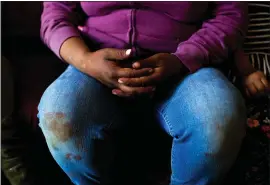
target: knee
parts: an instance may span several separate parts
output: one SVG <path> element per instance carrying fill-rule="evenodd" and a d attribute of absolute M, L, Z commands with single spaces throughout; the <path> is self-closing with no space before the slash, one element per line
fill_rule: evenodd
<path fill-rule="evenodd" d="M 73 100 L 72 94 L 67 95 L 63 91 L 66 91 L 62 87 L 57 84 L 53 83 L 47 89 L 43 95 L 39 104 L 38 109 L 39 126 L 40 126 L 47 140 L 52 142 L 47 143 L 54 145 L 55 141 L 64 143 L 73 137 L 74 133 L 73 122 L 77 122 L 80 116 L 75 108 L 77 106 Z M 62 93 L 60 90 L 62 88 Z"/>
<path fill-rule="evenodd" d="M 72 110 L 74 105 L 67 105 L 70 101 L 68 97 L 60 96 L 53 90 L 55 90 L 52 86 L 47 89 L 42 98 L 39 105 L 38 110 L 39 125 L 45 137 L 46 141 L 51 153 L 55 157 L 54 155 L 60 156 L 59 151 L 64 155 L 63 153 L 67 153 L 75 149 L 73 139 L 78 138 L 79 130 L 75 123 L 80 122 L 79 117 L 77 117 Z M 65 150 L 62 149 L 65 148 Z"/>
<path fill-rule="evenodd" d="M 182 141 L 190 137 L 197 141 L 201 141 L 201 145 L 210 153 L 215 154 L 230 152 L 234 152 L 238 148 L 245 134 L 246 112 L 244 101 L 240 93 L 225 77 L 222 73 L 215 69 L 207 68 L 199 71 L 183 80 L 176 89 L 175 91 L 166 104 L 161 108 L 161 112 L 165 121 L 168 126 L 172 136 Z"/>
<path fill-rule="evenodd" d="M 235 155 L 239 150 L 243 139 L 245 135 L 245 125 L 244 116 L 233 114 L 224 115 L 224 117 L 220 117 L 220 119 L 216 119 L 216 117 L 209 118 L 209 122 L 205 122 L 203 117 L 201 122 L 202 126 L 199 127 L 196 134 L 202 138 L 204 138 L 200 140 L 202 141 L 201 145 L 206 156 L 210 156 L 226 158 L 227 157 L 229 159 L 231 155 Z"/>
<path fill-rule="evenodd" d="M 109 122 L 112 117 L 112 114 L 117 110 L 116 107 L 112 107 L 112 105 L 116 106 L 115 99 L 111 98 L 108 90 L 99 83 L 94 79 L 70 67 L 66 71 L 47 88 L 42 97 L 39 104 L 38 109 L 39 113 L 38 114 L 39 119 L 43 119 L 52 123 L 52 126 L 55 126 L 56 122 L 71 122 L 72 124 L 84 122 L 87 120 L 89 122 Z"/>
<path fill-rule="evenodd" d="M 46 138 L 49 142 L 48 145 L 52 145 L 53 150 L 56 143 L 60 143 L 64 144 L 72 138 L 80 137 L 86 128 L 86 118 L 92 110 L 89 108 L 93 108 L 89 105 L 89 101 L 94 101 L 88 97 L 96 93 L 91 90 L 96 88 L 92 86 L 91 81 L 89 82 L 83 74 L 78 73 L 70 68 L 66 71 L 48 87 L 41 98 L 38 108 L 38 112 L 39 124 Z"/>
<path fill-rule="evenodd" d="M 102 85 L 94 79 L 70 67 L 46 89 L 40 101 L 38 108 L 38 117 L 40 122 L 39 124 L 45 136 L 47 135 L 56 139 L 62 142 L 68 141 L 71 138 L 80 138 L 86 135 L 90 138 L 95 138 L 97 139 L 107 137 L 107 132 L 116 126 L 125 122 L 118 100 L 115 96 L 111 95 L 110 90 Z"/>
<path fill-rule="evenodd" d="M 193 118 L 198 123 L 193 125 L 193 134 L 198 136 L 198 141 L 202 141 L 201 144 L 202 148 L 205 153 L 204 155 L 222 158 L 228 158 L 228 160 L 233 156 L 235 157 L 239 150 L 243 139 L 245 135 L 245 131 L 246 115 L 245 106 L 241 96 L 239 93 L 232 93 L 231 97 L 223 101 L 216 99 L 212 96 L 212 101 L 205 99 L 201 102 L 208 102 L 196 113 L 192 111 L 195 114 Z"/>

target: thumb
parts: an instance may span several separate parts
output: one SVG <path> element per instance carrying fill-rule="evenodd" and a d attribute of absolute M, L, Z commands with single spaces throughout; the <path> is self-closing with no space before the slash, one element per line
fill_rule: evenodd
<path fill-rule="evenodd" d="M 150 58 L 148 58 L 146 59 L 134 62 L 132 65 L 132 66 L 134 69 L 147 68 L 152 68 L 156 67 L 156 63 Z"/>
<path fill-rule="evenodd" d="M 109 60 L 124 60 L 129 58 L 131 54 L 131 49 L 120 49 L 108 48 L 110 49 L 105 49 L 105 58 Z"/>

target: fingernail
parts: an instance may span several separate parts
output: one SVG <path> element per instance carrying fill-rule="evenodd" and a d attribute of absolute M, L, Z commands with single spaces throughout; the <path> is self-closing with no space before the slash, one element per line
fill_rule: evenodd
<path fill-rule="evenodd" d="M 120 79 L 118 79 L 118 82 L 122 84 L 123 83 L 125 83 Z"/>
<path fill-rule="evenodd" d="M 136 62 L 132 64 L 133 68 L 137 68 L 141 66 L 140 65 L 138 62 Z"/>
<path fill-rule="evenodd" d="M 131 54 L 131 49 L 126 50 L 126 53 L 125 53 L 127 56 Z"/>
<path fill-rule="evenodd" d="M 153 69 L 151 69 L 150 68 L 149 73 L 152 73 L 153 71 Z"/>
<path fill-rule="evenodd" d="M 116 95 L 118 94 L 114 91 L 112 91 L 112 94 Z"/>
<path fill-rule="evenodd" d="M 153 86 L 152 91 L 155 91 L 157 89 L 154 87 Z"/>
<path fill-rule="evenodd" d="M 84 31 L 84 28 L 82 26 L 78 26 L 78 28 L 80 31 Z"/>

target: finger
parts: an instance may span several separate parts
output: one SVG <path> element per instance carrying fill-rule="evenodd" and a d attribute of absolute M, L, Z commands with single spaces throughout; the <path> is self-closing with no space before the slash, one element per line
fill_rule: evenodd
<path fill-rule="evenodd" d="M 104 49 L 105 55 L 105 59 L 110 60 L 124 60 L 129 58 L 131 54 L 131 49 L 123 50 L 125 49 L 106 48 L 108 49 Z"/>
<path fill-rule="evenodd" d="M 151 75 L 154 71 L 153 69 L 149 68 L 145 68 L 136 70 L 136 69 L 125 68 L 121 68 L 116 72 L 116 76 L 119 78 L 132 78 L 146 76 Z"/>
<path fill-rule="evenodd" d="M 143 68 L 152 68 L 156 67 L 156 63 L 150 59 L 148 58 L 146 59 L 134 62 L 132 65 L 132 67 L 136 69 Z"/>
<path fill-rule="evenodd" d="M 157 83 L 159 80 L 158 75 L 156 75 L 152 74 L 154 75 L 145 76 L 137 78 L 120 78 L 118 81 L 118 82 L 123 84 L 127 86 L 136 87 L 147 86 Z"/>
<path fill-rule="evenodd" d="M 269 84 L 266 78 L 261 78 L 261 82 L 263 83 L 266 88 L 269 88 Z"/>
<path fill-rule="evenodd" d="M 264 85 L 261 81 L 262 80 L 256 80 L 258 81 L 254 82 L 254 86 L 255 86 L 258 92 L 263 92 L 265 90 L 265 86 Z"/>
<path fill-rule="evenodd" d="M 113 94 L 120 97 L 132 97 L 132 94 L 129 94 L 122 91 L 118 89 L 113 89 L 112 91 L 112 95 Z"/>
<path fill-rule="evenodd" d="M 255 95 L 257 93 L 257 89 L 256 88 L 253 84 L 249 84 L 248 87 L 248 89 L 250 93 L 250 95 Z"/>
<path fill-rule="evenodd" d="M 149 94 L 153 92 L 154 90 L 155 92 L 155 87 L 150 86 L 144 87 L 131 87 L 123 85 L 121 85 L 120 84 L 119 89 L 122 91 L 128 94 L 132 94 L 133 96 L 138 95 L 145 94 Z"/>
<path fill-rule="evenodd" d="M 142 95 L 146 94 L 150 94 L 154 92 L 155 90 L 155 88 L 153 87 L 135 87 L 137 88 L 131 87 L 120 85 L 118 90 L 116 89 L 113 90 L 113 94 L 117 95 L 118 96 L 123 96 L 128 97 Z"/>

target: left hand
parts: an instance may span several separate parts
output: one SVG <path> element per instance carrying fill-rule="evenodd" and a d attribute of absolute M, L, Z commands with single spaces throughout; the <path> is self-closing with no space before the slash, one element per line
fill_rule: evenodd
<path fill-rule="evenodd" d="M 243 82 L 245 86 L 246 90 L 246 92 L 247 96 L 258 95 L 263 94 L 269 92 L 270 92 L 270 87 L 266 77 L 263 72 L 259 71 L 257 71 L 249 75 L 242 80 L 244 80 Z"/>
<path fill-rule="evenodd" d="M 170 77 L 183 74 L 184 68 L 184 66 L 179 59 L 175 56 L 171 54 L 165 53 L 160 53 L 152 56 L 148 58 L 133 63 L 132 67 L 136 69 L 147 68 L 152 68 L 153 72 L 149 75 L 140 77 L 132 78 L 119 78 L 118 81 L 119 83 L 129 87 L 138 87 L 151 86 L 155 86 L 162 82 Z M 121 90 L 115 89 L 113 90 L 117 96 L 122 96 L 123 92 Z"/>

